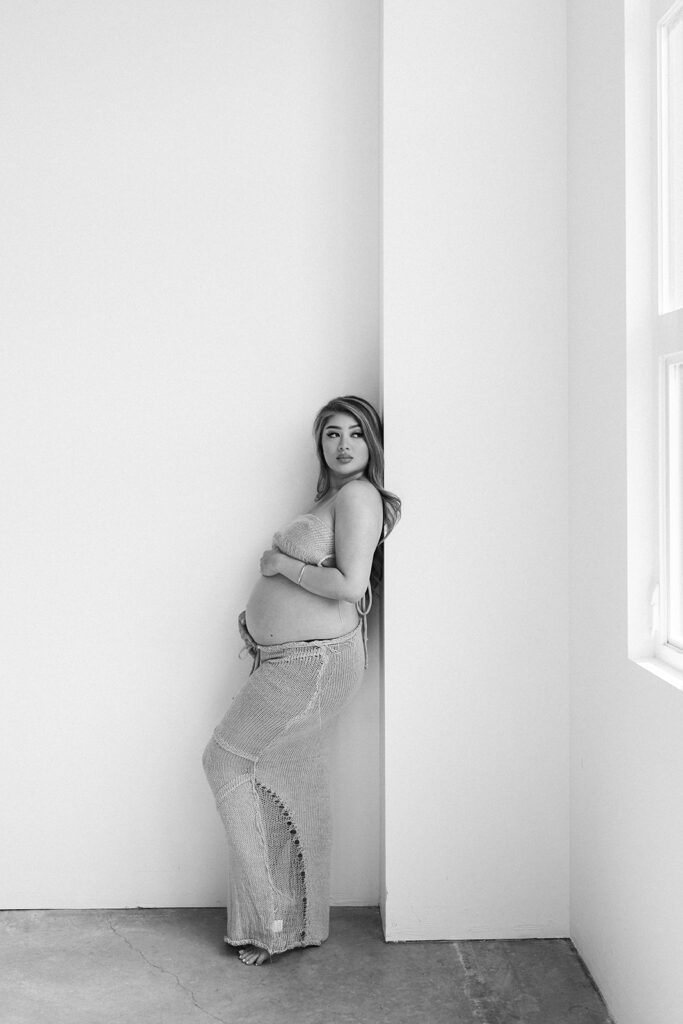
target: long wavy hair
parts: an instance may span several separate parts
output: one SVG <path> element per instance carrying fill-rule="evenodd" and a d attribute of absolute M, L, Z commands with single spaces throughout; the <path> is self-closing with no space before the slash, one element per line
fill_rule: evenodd
<path fill-rule="evenodd" d="M 313 428 L 320 469 L 315 500 L 319 502 L 330 489 L 330 473 L 324 457 L 322 439 L 325 424 L 334 413 L 344 413 L 355 418 L 361 427 L 368 448 L 369 458 L 365 472 L 366 476 L 379 492 L 383 503 L 383 526 L 382 535 L 374 553 L 370 576 L 371 590 L 376 591 L 382 578 L 383 568 L 383 554 L 382 545 L 400 518 L 401 512 L 401 501 L 396 495 L 384 488 L 384 462 L 382 421 L 374 407 L 363 398 L 351 395 L 334 398 L 325 404 L 316 415 Z"/>

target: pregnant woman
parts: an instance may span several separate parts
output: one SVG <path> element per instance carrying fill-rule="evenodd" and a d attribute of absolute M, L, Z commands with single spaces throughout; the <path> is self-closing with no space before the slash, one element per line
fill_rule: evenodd
<path fill-rule="evenodd" d="M 278 531 L 260 561 L 260 576 L 239 619 L 239 629 L 254 662 L 250 678 L 215 731 L 204 753 L 204 767 L 229 839 L 230 863 L 226 943 L 240 947 L 239 957 L 246 965 L 259 965 L 274 954 L 293 948 L 320 944 L 328 937 L 330 837 L 327 743 L 332 722 L 357 691 L 367 659 L 366 629 L 372 591 L 381 581 L 381 544 L 400 517 L 400 499 L 383 488 L 382 426 L 376 410 L 362 398 L 348 396 L 332 400 L 320 410 L 313 424 L 320 469 L 314 506 Z"/>

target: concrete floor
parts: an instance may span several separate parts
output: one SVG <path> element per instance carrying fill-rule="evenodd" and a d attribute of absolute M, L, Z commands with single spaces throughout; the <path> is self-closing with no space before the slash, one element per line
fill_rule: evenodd
<path fill-rule="evenodd" d="M 208 1024 L 390 1024 L 610 1024 L 608 1013 L 569 940 L 534 940 L 385 944 L 377 910 L 368 908 L 337 908 L 332 910 L 331 937 L 322 947 L 287 953 L 261 968 L 245 967 L 223 942 L 224 911 L 216 909 L 66 911 L 7 911 L 0 913 L 0 1019 L 6 1024 Z"/>

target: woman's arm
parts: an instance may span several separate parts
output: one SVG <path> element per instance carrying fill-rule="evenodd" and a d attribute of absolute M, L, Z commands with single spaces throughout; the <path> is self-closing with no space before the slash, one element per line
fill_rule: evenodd
<path fill-rule="evenodd" d="M 335 568 L 309 565 L 276 550 L 266 551 L 261 560 L 261 571 L 265 576 L 281 574 L 307 591 L 322 597 L 354 603 L 361 599 L 367 589 L 374 552 L 381 535 L 383 520 L 383 508 L 380 493 L 366 479 L 348 482 L 341 490 L 335 502 Z"/>

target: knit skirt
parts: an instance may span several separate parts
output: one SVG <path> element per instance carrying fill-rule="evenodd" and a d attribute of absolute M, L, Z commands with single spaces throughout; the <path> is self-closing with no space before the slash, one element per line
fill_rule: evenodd
<path fill-rule="evenodd" d="M 238 946 L 255 945 L 273 954 L 293 948 L 323 943 L 329 932 L 329 883 L 331 840 L 328 755 L 330 732 L 337 714 L 347 705 L 360 685 L 364 661 L 361 627 L 335 639 L 258 646 L 248 634 L 242 612 L 239 628 L 255 663 L 252 674 L 217 727 L 204 753 L 204 767 L 227 834 L 229 859 L 226 943 Z"/>

